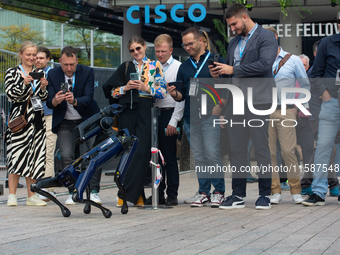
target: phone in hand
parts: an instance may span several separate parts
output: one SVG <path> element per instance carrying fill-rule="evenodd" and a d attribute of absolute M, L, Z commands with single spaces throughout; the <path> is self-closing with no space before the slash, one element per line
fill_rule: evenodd
<path fill-rule="evenodd" d="M 130 73 L 130 80 L 134 81 L 135 80 L 139 80 L 139 76 L 138 73 Z"/>
<path fill-rule="evenodd" d="M 212 59 L 208 59 L 207 61 L 209 65 L 213 65 L 211 66 L 216 67 L 216 63 L 215 65 L 214 62 Z"/>
<path fill-rule="evenodd" d="M 63 94 L 67 93 L 68 89 L 68 83 L 61 83 L 60 86 L 60 90 L 64 92 L 61 94 Z"/>
<path fill-rule="evenodd" d="M 30 76 L 34 79 L 37 80 L 39 80 L 44 77 L 44 73 L 42 72 L 30 72 L 29 75 Z"/>
<path fill-rule="evenodd" d="M 176 86 L 176 88 L 179 88 L 177 87 L 182 86 L 183 82 L 182 84 L 182 81 L 175 81 L 173 82 L 169 82 L 169 84 L 167 85 L 172 86 Z"/>

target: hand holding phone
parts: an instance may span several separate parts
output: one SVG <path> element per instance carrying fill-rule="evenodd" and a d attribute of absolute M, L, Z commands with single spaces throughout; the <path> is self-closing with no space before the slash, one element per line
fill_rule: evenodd
<path fill-rule="evenodd" d="M 30 72 L 29 75 L 30 76 L 34 79 L 37 80 L 39 80 L 44 77 L 44 73 L 42 72 Z"/>
<path fill-rule="evenodd" d="M 139 76 L 138 73 L 130 73 L 130 80 L 134 81 L 135 80 L 139 80 Z"/>
<path fill-rule="evenodd" d="M 207 60 L 208 64 L 213 66 L 213 68 L 216 67 L 216 64 L 213 63 L 215 62 L 211 59 L 209 59 Z"/>
<path fill-rule="evenodd" d="M 168 84 L 169 88 L 171 86 L 175 86 L 177 88 L 180 86 L 182 86 L 182 81 L 175 81 L 173 82 L 169 82 Z"/>

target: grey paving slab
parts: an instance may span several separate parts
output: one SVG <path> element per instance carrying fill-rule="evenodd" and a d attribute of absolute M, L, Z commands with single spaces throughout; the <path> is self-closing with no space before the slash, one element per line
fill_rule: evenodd
<path fill-rule="evenodd" d="M 83 205 L 68 206 L 72 213 L 69 218 L 64 218 L 61 214 L 59 207 L 50 202 L 46 207 L 29 207 L 25 205 L 26 189 L 18 189 L 18 197 L 20 201 L 18 207 L 6 207 L 8 189 L 5 189 L 5 195 L 0 197 L 0 254 L 134 254 L 313 254 L 338 254 L 340 245 L 340 207 L 337 202 L 337 198 L 326 197 L 326 206 L 320 207 L 308 207 L 292 204 L 290 192 L 283 192 L 283 203 L 275 206 L 270 210 L 259 211 L 254 209 L 255 202 L 258 197 L 257 183 L 248 184 L 246 201 L 246 208 L 237 210 L 225 210 L 215 209 L 208 206 L 201 208 L 193 208 L 183 203 L 183 200 L 194 195 L 197 190 L 197 179 L 194 173 L 180 175 L 179 205 L 167 210 L 142 210 L 130 206 L 128 214 L 122 215 L 116 205 L 116 198 L 117 188 L 113 187 L 112 177 L 102 176 L 102 188 L 100 195 L 104 205 L 114 213 L 110 219 L 104 218 L 100 210 L 94 207 L 89 215 L 83 214 Z M 67 197 L 67 190 L 63 188 L 56 188 L 58 198 L 63 203 Z M 226 177 L 226 195 L 231 194 L 231 179 Z M 152 190 L 147 189 L 145 194 L 150 195 Z"/>

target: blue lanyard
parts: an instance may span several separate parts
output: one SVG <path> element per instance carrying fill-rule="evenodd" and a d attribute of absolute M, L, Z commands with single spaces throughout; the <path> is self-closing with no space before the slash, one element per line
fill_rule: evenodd
<path fill-rule="evenodd" d="M 247 45 L 247 43 L 257 28 L 258 26 L 258 24 L 256 24 L 253 30 L 250 34 L 247 40 L 246 41 L 245 45 L 244 45 L 242 49 L 241 47 L 241 36 L 239 39 L 239 47 L 240 53 L 239 57 L 242 58 L 243 53 L 246 45 Z"/>
<path fill-rule="evenodd" d="M 48 76 L 48 72 L 52 69 L 49 65 L 48 68 L 46 72 L 45 71 L 46 75 L 46 79 Z"/>
<path fill-rule="evenodd" d="M 210 52 L 208 52 L 207 56 L 205 58 L 200 67 L 197 71 L 194 77 L 195 78 L 197 78 L 200 72 L 207 60 L 210 55 Z M 195 64 L 191 58 L 190 59 L 194 67 L 197 69 L 197 65 Z"/>
<path fill-rule="evenodd" d="M 166 71 L 174 61 L 173 57 L 169 65 L 164 69 L 163 70 L 164 74 Z"/>
<path fill-rule="evenodd" d="M 33 90 L 33 94 L 35 92 L 36 86 L 36 80 L 33 80 L 33 85 L 32 82 L 30 83 Z M 20 63 L 19 68 L 22 70 L 20 71 L 24 71 L 23 72 L 26 77 L 27 75 L 23 68 L 21 64 Z"/>

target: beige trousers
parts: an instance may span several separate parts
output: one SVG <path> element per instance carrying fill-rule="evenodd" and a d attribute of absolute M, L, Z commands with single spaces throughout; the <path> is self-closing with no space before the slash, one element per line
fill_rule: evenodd
<path fill-rule="evenodd" d="M 288 170 L 287 173 L 288 182 L 290 187 L 290 191 L 292 195 L 301 193 L 300 174 L 299 166 L 295 152 L 297 144 L 296 133 L 295 127 L 289 127 L 295 125 L 295 121 L 288 121 L 291 120 L 297 120 L 293 113 L 291 109 L 287 109 L 286 115 L 281 115 L 281 110 L 279 109 L 274 112 L 270 115 L 270 119 L 274 119 L 277 121 L 271 121 L 269 124 L 269 146 L 271 155 L 271 159 L 273 168 L 272 177 L 272 183 L 271 190 L 272 194 L 281 193 L 281 188 L 280 183 L 279 172 L 277 167 L 276 150 L 276 143 L 278 138 L 281 150 L 281 154 L 286 166 L 283 170 Z M 285 121 L 282 123 L 286 126 L 281 125 L 282 121 Z"/>

